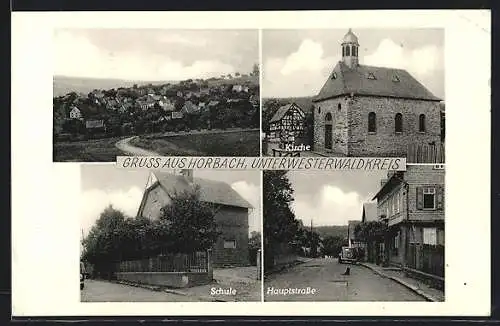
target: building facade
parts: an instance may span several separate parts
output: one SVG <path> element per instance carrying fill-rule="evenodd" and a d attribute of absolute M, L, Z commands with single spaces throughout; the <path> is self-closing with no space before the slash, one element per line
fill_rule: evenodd
<path fill-rule="evenodd" d="M 269 140 L 274 141 L 282 141 L 291 143 L 295 143 L 296 140 L 304 136 L 305 122 L 305 114 L 301 108 L 295 103 L 291 103 L 283 106 L 278 109 L 271 119 L 269 126 L 270 130 L 269 135 Z"/>
<path fill-rule="evenodd" d="M 444 201 L 444 184 L 445 172 L 442 165 L 408 165 L 406 171 L 389 172 L 388 177 L 374 198 L 377 202 L 377 211 L 379 220 L 387 223 L 388 231 L 382 252 L 383 260 L 392 265 L 399 266 L 409 270 L 444 280 L 444 239 L 445 235 L 444 220 L 445 216 Z"/>
<path fill-rule="evenodd" d="M 314 100 L 314 131 L 313 142 L 315 151 L 344 156 L 391 156 L 406 157 L 409 145 L 415 144 L 428 145 L 436 145 L 441 143 L 441 127 L 440 100 L 405 70 L 399 69 L 363 65 L 359 63 L 358 51 L 359 47 L 358 39 L 350 29 L 341 43 L 342 60 L 337 63 L 324 85 Z"/>
<path fill-rule="evenodd" d="M 192 170 L 183 170 L 180 175 L 168 173 L 152 172 L 147 183 L 137 215 L 151 219 L 158 219 L 161 214 L 161 209 L 172 201 L 170 196 L 174 193 L 192 189 L 197 184 L 200 189 L 200 201 L 215 204 L 217 212 L 215 218 L 217 230 L 221 233 L 212 249 L 213 264 L 217 267 L 226 266 L 246 266 L 250 265 L 248 246 L 249 235 L 248 216 L 252 206 L 227 184 L 222 182 L 193 177 Z"/>

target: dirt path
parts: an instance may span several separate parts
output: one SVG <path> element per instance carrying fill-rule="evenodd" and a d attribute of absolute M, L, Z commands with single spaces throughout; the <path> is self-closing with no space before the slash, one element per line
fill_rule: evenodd
<path fill-rule="evenodd" d="M 115 146 L 120 150 L 129 155 L 144 156 L 161 156 L 159 153 L 134 146 L 130 144 L 130 141 L 138 137 L 139 136 L 132 136 L 134 137 L 129 137 L 116 142 Z"/>

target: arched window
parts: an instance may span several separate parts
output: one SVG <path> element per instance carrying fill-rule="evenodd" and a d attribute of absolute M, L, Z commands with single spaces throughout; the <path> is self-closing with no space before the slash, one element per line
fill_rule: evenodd
<path fill-rule="evenodd" d="M 341 103 L 338 103 L 338 109 L 340 112 L 341 108 Z"/>
<path fill-rule="evenodd" d="M 349 56 L 350 56 L 350 46 L 347 45 L 346 48 L 346 54 L 344 55 Z"/>
<path fill-rule="evenodd" d="M 426 125 L 425 116 L 424 114 L 420 114 L 419 119 L 419 132 L 425 132 L 426 130 Z"/>
<path fill-rule="evenodd" d="M 395 132 L 397 133 L 401 133 L 403 130 L 402 115 L 401 113 L 397 113 L 395 116 Z"/>
<path fill-rule="evenodd" d="M 321 108 L 319 106 L 318 108 L 318 114 L 322 113 L 321 112 Z"/>
<path fill-rule="evenodd" d="M 345 56 L 345 46 L 343 46 L 342 49 L 342 56 Z"/>
<path fill-rule="evenodd" d="M 325 121 L 332 121 L 332 116 L 330 112 L 328 112 L 325 116 Z"/>
<path fill-rule="evenodd" d="M 368 132 L 376 132 L 376 114 L 374 112 L 370 112 L 368 115 Z"/>
<path fill-rule="evenodd" d="M 352 47 L 352 54 L 353 56 L 357 56 L 357 47 L 353 46 L 355 47 Z"/>

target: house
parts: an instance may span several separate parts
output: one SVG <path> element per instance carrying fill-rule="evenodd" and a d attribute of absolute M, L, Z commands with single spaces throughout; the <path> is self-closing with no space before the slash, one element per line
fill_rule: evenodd
<path fill-rule="evenodd" d="M 232 87 L 232 91 L 237 92 L 238 92 L 238 93 L 243 91 L 244 87 L 241 85 L 233 85 Z"/>
<path fill-rule="evenodd" d="M 82 113 L 81 113 L 80 109 L 75 106 L 70 110 L 69 114 L 69 118 L 72 119 L 76 119 L 80 120 L 83 119 Z"/>
<path fill-rule="evenodd" d="M 184 115 L 182 111 L 174 111 L 172 112 L 171 113 L 171 118 L 172 120 L 177 119 L 181 119 L 185 116 Z"/>
<path fill-rule="evenodd" d="M 105 122 L 104 119 L 90 119 L 85 121 L 85 126 L 88 132 L 106 132 L 107 127 Z"/>
<path fill-rule="evenodd" d="M 314 151 L 341 156 L 388 156 L 406 157 L 409 144 L 440 144 L 440 100 L 406 70 L 383 67 L 368 66 L 359 63 L 359 45 L 357 36 L 349 29 L 341 44 L 342 60 L 338 62 L 314 100 L 313 118 L 314 122 Z"/>
<path fill-rule="evenodd" d="M 359 247 L 362 245 L 361 242 L 356 239 L 355 229 L 357 225 L 361 223 L 361 221 L 357 220 L 350 220 L 348 221 L 347 238 L 349 247 Z"/>
<path fill-rule="evenodd" d="M 388 228 L 386 239 L 381 250 L 384 260 L 391 265 L 399 266 L 411 271 L 426 275 L 431 275 L 437 279 L 444 278 L 444 220 L 445 216 L 444 209 L 444 179 L 445 173 L 443 165 L 407 165 L 406 171 L 389 172 L 388 177 L 374 197 L 377 201 L 377 208 L 378 220 L 386 223 Z"/>
<path fill-rule="evenodd" d="M 192 102 L 190 101 L 186 101 L 183 106 L 181 111 L 185 114 L 196 114 L 200 112 L 199 107 Z"/>
<path fill-rule="evenodd" d="M 282 142 L 293 143 L 303 135 L 305 126 L 305 114 L 301 108 L 295 103 L 290 103 L 279 108 L 270 120 L 270 125 L 269 140 L 274 141 L 274 140 Z"/>
<path fill-rule="evenodd" d="M 209 102 L 208 105 L 209 108 L 213 107 L 217 107 L 218 106 L 220 102 L 215 100 L 213 100 Z"/>
<path fill-rule="evenodd" d="M 205 102 L 199 102 L 198 104 L 198 108 L 201 112 L 202 111 L 207 107 Z"/>
<path fill-rule="evenodd" d="M 158 103 L 163 110 L 163 111 L 168 112 L 174 111 L 175 107 L 174 103 L 166 97 L 164 95 L 158 102 Z"/>
<path fill-rule="evenodd" d="M 217 212 L 215 218 L 218 230 L 221 234 L 213 247 L 213 260 L 214 266 L 249 266 L 248 242 L 249 236 L 248 222 L 249 210 L 254 208 L 244 199 L 228 184 L 224 182 L 197 178 L 193 177 L 193 170 L 182 170 L 180 174 L 175 174 L 155 171 L 150 174 L 137 215 L 151 219 L 158 219 L 162 208 L 170 203 L 172 194 L 192 189 L 195 185 L 199 186 L 201 201 L 215 205 Z"/>

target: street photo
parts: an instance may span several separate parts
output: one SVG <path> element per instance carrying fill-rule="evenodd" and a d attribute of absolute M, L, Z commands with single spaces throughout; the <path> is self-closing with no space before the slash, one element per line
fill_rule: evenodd
<path fill-rule="evenodd" d="M 445 144 L 444 29 L 352 29 L 347 27 L 343 29 L 262 30 L 262 154 L 268 156 L 296 156 L 405 157 L 409 163 L 444 163 Z"/>
<path fill-rule="evenodd" d="M 54 70 L 53 75 L 53 162 L 112 162 L 119 156 L 129 155 L 146 156 L 260 156 L 260 137 L 259 37 L 257 29 L 237 30 L 221 29 L 217 30 L 133 29 L 107 29 L 103 28 L 73 29 L 55 29 L 53 37 Z"/>
<path fill-rule="evenodd" d="M 419 301 L 440 302 L 445 301 L 445 260 L 444 165 L 407 165 L 406 171 L 267 171 L 263 173 L 264 301 Z"/>
<path fill-rule="evenodd" d="M 169 170 L 133 170 L 119 169 L 109 164 L 82 164 L 81 172 L 80 302 L 220 302 L 261 301 L 262 288 L 261 211 L 261 171 Z"/>

